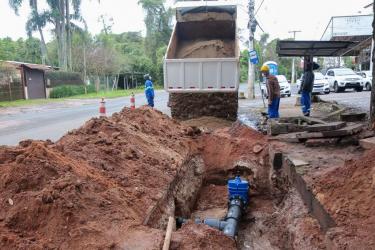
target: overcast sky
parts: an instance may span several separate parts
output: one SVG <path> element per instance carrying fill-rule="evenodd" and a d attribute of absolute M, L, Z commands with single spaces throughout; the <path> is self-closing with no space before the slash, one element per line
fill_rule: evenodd
<path fill-rule="evenodd" d="M 371 2 L 371 0 L 265 0 L 257 14 L 257 18 L 264 31 L 270 34 L 272 38 L 288 38 L 292 36 L 288 31 L 293 30 L 301 30 L 302 32 L 297 34 L 297 40 L 310 39 L 320 39 L 329 21 L 331 16 L 351 15 L 362 14 L 368 14 L 372 12 L 372 8 L 366 9 L 362 8 Z M 145 27 L 143 22 L 144 14 L 141 7 L 137 4 L 138 0 L 101 0 L 100 4 L 95 0 L 82 0 L 82 14 L 88 24 L 89 31 L 95 34 L 100 32 L 102 28 L 98 19 L 101 14 L 105 14 L 114 19 L 113 33 L 118 33 L 129 31 L 144 31 Z M 9 37 L 16 39 L 22 37 L 26 37 L 25 27 L 26 19 L 29 14 L 28 1 L 26 0 L 20 11 L 20 15 L 16 16 L 10 8 L 8 4 L 8 0 L 0 0 L 0 37 Z M 247 19 L 247 0 L 234 0 L 234 2 L 239 2 L 239 24 L 240 28 L 246 29 Z M 49 28 L 46 29 L 47 40 L 51 39 Z M 257 10 L 263 0 L 256 0 L 256 8 Z M 258 38 L 262 32 L 259 28 L 256 34 Z M 44 0 L 39 0 L 42 9 Z M 38 33 L 33 35 L 38 38 Z"/>

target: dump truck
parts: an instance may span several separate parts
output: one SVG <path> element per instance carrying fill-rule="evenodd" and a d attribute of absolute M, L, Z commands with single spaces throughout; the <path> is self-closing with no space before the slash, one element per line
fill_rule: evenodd
<path fill-rule="evenodd" d="M 239 73 L 239 59 L 240 53 L 237 35 L 237 6 L 232 4 L 224 3 L 217 1 L 186 1 L 176 3 L 176 21 L 164 59 L 164 89 L 169 92 L 169 104 L 173 118 L 182 119 L 189 119 L 204 116 L 213 116 L 235 121 L 237 117 L 238 101 Z"/>

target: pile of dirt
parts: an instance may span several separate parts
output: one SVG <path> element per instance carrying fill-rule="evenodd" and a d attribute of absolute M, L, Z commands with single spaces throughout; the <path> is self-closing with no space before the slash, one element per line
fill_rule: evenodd
<path fill-rule="evenodd" d="M 168 191 L 189 155 L 197 153 L 193 138 L 198 131 L 183 126 L 157 111 L 147 108 L 133 110 L 127 109 L 108 118 L 94 118 L 78 129 L 67 134 L 56 143 L 35 141 L 25 141 L 17 147 L 0 147 L 0 249 L 60 248 L 65 249 L 122 249 L 137 243 L 142 235 L 151 241 L 143 241 L 143 249 L 157 249 L 163 240 L 163 231 L 142 226 L 153 209 Z"/>
<path fill-rule="evenodd" d="M 234 123 L 231 121 L 215 117 L 208 116 L 204 116 L 202 117 L 196 118 L 180 122 L 184 125 L 193 127 L 197 127 L 203 132 L 211 132 L 218 129 L 230 127 Z"/>
<path fill-rule="evenodd" d="M 338 167 L 314 182 L 316 196 L 327 209 L 335 221 L 337 226 L 329 232 L 329 238 L 337 248 L 375 249 L 375 180 L 375 150 L 367 152 L 361 159 L 347 161 L 343 167 Z"/>
<path fill-rule="evenodd" d="M 178 49 L 176 53 L 176 58 L 180 59 L 187 58 L 220 58 L 233 57 L 235 56 L 234 41 L 229 39 L 225 39 L 221 40 L 217 39 L 209 40 L 201 40 L 197 40 L 185 41 L 181 42 L 181 44 Z"/>
<path fill-rule="evenodd" d="M 236 244 L 234 240 L 226 236 L 221 232 L 208 226 L 204 225 L 197 225 L 193 223 L 190 223 L 183 225 L 181 229 L 173 233 L 172 238 L 170 249 L 177 250 L 203 249 L 228 250 L 237 249 Z"/>
<path fill-rule="evenodd" d="M 226 184 L 226 180 L 233 178 L 237 173 L 251 182 L 251 189 L 253 193 L 267 192 L 270 186 L 269 179 L 268 146 L 266 137 L 260 133 L 238 122 L 231 127 L 216 130 L 211 133 L 203 135 L 200 146 L 205 164 L 206 170 L 205 175 L 205 179 L 207 183 L 222 185 Z"/>

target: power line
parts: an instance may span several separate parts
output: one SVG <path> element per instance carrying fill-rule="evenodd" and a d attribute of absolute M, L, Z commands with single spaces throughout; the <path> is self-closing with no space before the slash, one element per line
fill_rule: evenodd
<path fill-rule="evenodd" d="M 255 14 L 255 17 L 262 6 L 265 0 L 262 0 L 261 4 L 260 5 L 256 11 Z"/>

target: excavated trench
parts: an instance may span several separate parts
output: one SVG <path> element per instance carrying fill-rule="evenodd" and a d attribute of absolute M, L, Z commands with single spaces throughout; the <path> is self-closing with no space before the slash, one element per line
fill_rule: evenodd
<path fill-rule="evenodd" d="M 297 192 L 289 186 L 281 170 L 276 171 L 271 168 L 268 157 L 268 148 L 264 146 L 262 155 L 254 157 L 255 153 L 246 150 L 240 151 L 241 143 L 224 140 L 220 148 L 224 149 L 230 144 L 230 148 L 235 148 L 243 154 L 236 154 L 230 160 L 231 152 L 225 161 L 227 165 L 223 166 L 223 156 L 221 152 L 212 153 L 215 149 L 202 148 L 202 154 L 191 156 L 186 160 L 176 178 L 162 199 L 145 220 L 145 225 L 165 230 L 169 216 L 186 218 L 191 221 L 190 227 L 199 227 L 192 222 L 197 218 L 201 219 L 210 218 L 224 219 L 227 213 L 228 205 L 228 196 L 227 181 L 238 175 L 250 182 L 249 205 L 241 219 L 238 234 L 235 238 L 235 243 L 232 248 L 230 243 L 224 247 L 219 244 L 212 239 L 207 243 L 198 247 L 203 249 L 293 249 L 312 248 L 317 249 L 321 248 L 322 236 L 317 223 L 309 214 Z M 172 237 L 171 249 L 188 249 L 193 246 L 175 242 Z M 220 237 L 229 242 L 234 240 L 220 233 Z M 176 228 L 177 239 L 180 228 Z M 205 147 L 213 147 L 209 143 Z"/>

